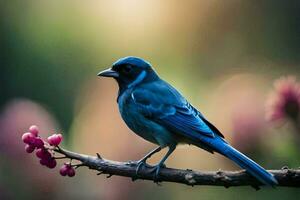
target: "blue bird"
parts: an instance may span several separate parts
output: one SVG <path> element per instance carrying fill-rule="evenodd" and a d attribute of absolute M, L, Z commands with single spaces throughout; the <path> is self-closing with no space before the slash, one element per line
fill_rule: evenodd
<path fill-rule="evenodd" d="M 212 124 L 195 108 L 173 87 L 159 77 L 152 67 L 150 63 L 140 58 L 131 56 L 120 59 L 113 63 L 112 67 L 99 73 L 98 76 L 111 77 L 117 81 L 119 87 L 119 91 L 117 100 L 121 116 L 129 128 L 138 135 L 148 141 L 158 145 L 159 146 L 147 154 L 147 155 L 137 162 L 136 174 L 142 165 L 146 165 L 146 160 L 154 154 L 167 146 L 168 150 L 166 154 L 157 165 L 153 166 L 154 178 L 158 179 L 160 170 L 163 166 L 165 161 L 175 149 L 178 144 L 191 144 L 201 148 L 211 153 L 217 152 L 230 159 L 265 185 L 275 186 L 277 182 L 273 175 L 249 158 L 228 144 L 219 130 Z"/>

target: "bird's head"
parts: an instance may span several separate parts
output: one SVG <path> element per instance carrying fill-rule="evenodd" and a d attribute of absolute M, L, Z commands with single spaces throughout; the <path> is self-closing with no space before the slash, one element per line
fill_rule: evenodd
<path fill-rule="evenodd" d="M 112 77 L 113 78 L 118 82 L 119 86 L 121 89 L 130 88 L 142 83 L 156 80 L 158 77 L 152 67 L 150 63 L 140 58 L 136 57 L 128 56 L 130 57 L 125 57 L 118 60 L 114 63 L 113 63 L 112 67 L 98 73 L 98 76 L 108 77 Z"/>

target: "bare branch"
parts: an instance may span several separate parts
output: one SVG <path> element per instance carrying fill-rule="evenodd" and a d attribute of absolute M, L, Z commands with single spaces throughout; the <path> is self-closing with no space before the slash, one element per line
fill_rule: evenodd
<path fill-rule="evenodd" d="M 177 169 L 167 168 L 163 168 L 160 173 L 160 178 L 159 182 L 172 182 L 190 185 L 192 186 L 197 185 L 206 185 L 223 186 L 227 188 L 233 186 L 251 186 L 258 189 L 261 183 L 251 176 L 246 173 L 245 170 L 233 171 L 198 171 Z M 139 169 L 138 177 L 136 174 L 136 163 L 130 163 L 113 161 L 102 158 L 98 153 L 97 156 L 90 156 L 69 151 L 62 148 L 56 148 L 55 151 L 71 159 L 81 161 L 80 166 L 85 166 L 98 171 L 98 175 L 103 174 L 108 174 L 107 179 L 113 175 L 128 177 L 132 178 L 133 181 L 139 179 L 155 181 L 153 175 L 150 171 L 151 168 L 146 166 Z M 293 187 L 300 187 L 300 169 L 290 169 L 284 168 L 280 170 L 267 170 L 273 174 L 279 183 L 278 186 Z"/>

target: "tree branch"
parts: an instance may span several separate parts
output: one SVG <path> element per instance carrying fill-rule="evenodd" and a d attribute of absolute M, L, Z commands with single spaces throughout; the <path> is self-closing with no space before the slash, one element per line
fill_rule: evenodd
<path fill-rule="evenodd" d="M 245 170 L 233 171 L 201 171 L 185 170 L 168 168 L 164 168 L 160 170 L 159 182 L 172 182 L 190 185 L 190 186 L 199 185 L 206 185 L 223 186 L 227 188 L 233 186 L 251 186 L 259 190 L 261 183 L 251 176 L 246 173 Z M 98 175 L 103 174 L 108 174 L 108 178 L 114 175 L 128 177 L 132 178 L 133 181 L 139 179 L 155 181 L 153 175 L 150 171 L 151 167 L 147 166 L 141 167 L 137 177 L 136 172 L 136 163 L 111 161 L 103 158 L 98 154 L 95 156 L 90 156 L 77 153 L 66 150 L 59 147 L 57 147 L 53 150 L 71 159 L 81 161 L 80 166 L 85 166 L 95 170 L 99 171 Z M 278 182 L 278 186 L 293 187 L 300 187 L 300 169 L 289 169 L 286 167 L 280 170 L 267 170 L 274 175 Z"/>

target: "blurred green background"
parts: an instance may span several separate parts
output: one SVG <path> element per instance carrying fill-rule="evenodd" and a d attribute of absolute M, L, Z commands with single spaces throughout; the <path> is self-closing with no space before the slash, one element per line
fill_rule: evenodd
<path fill-rule="evenodd" d="M 300 1 L 260 0 L 245 1 L 237 0 L 223 1 L 211 0 L 171 1 L 121 0 L 101 1 L 91 0 L 85 1 L 75 0 L 71 1 L 4 0 L 0 2 L 0 42 L 1 46 L 0 63 L 0 199 L 176 199 L 281 199 L 300 199 L 300 189 L 290 188 L 264 189 L 257 191 L 249 187 L 229 188 L 200 186 L 192 187 L 164 182 L 162 188 L 150 182 L 142 181 L 131 182 L 128 178 L 97 176 L 95 172 L 87 169 L 78 169 L 75 178 L 60 177 L 58 169 L 50 170 L 40 166 L 35 156 L 28 156 L 24 151 L 21 136 L 31 124 L 38 124 L 45 137 L 51 133 L 61 132 L 65 138 L 64 147 L 82 153 L 95 155 L 97 151 L 105 158 L 122 161 L 139 159 L 154 146 L 132 133 L 120 118 L 116 105 L 117 85 L 113 80 L 101 79 L 96 76 L 99 71 L 109 66 L 118 58 L 130 55 L 138 56 L 150 61 L 161 77 L 175 86 L 223 132 L 228 141 L 236 147 L 250 156 L 266 168 L 278 169 L 285 165 L 295 168 L 300 166 L 299 147 L 293 143 L 294 129 L 287 125 L 274 127 L 265 121 L 265 103 L 274 80 L 284 75 L 300 76 Z M 184 146 L 177 149 L 167 162 L 169 167 L 188 168 L 198 170 L 239 169 L 222 156 L 212 155 L 194 147 Z M 164 152 L 150 160 L 154 164 Z"/>

